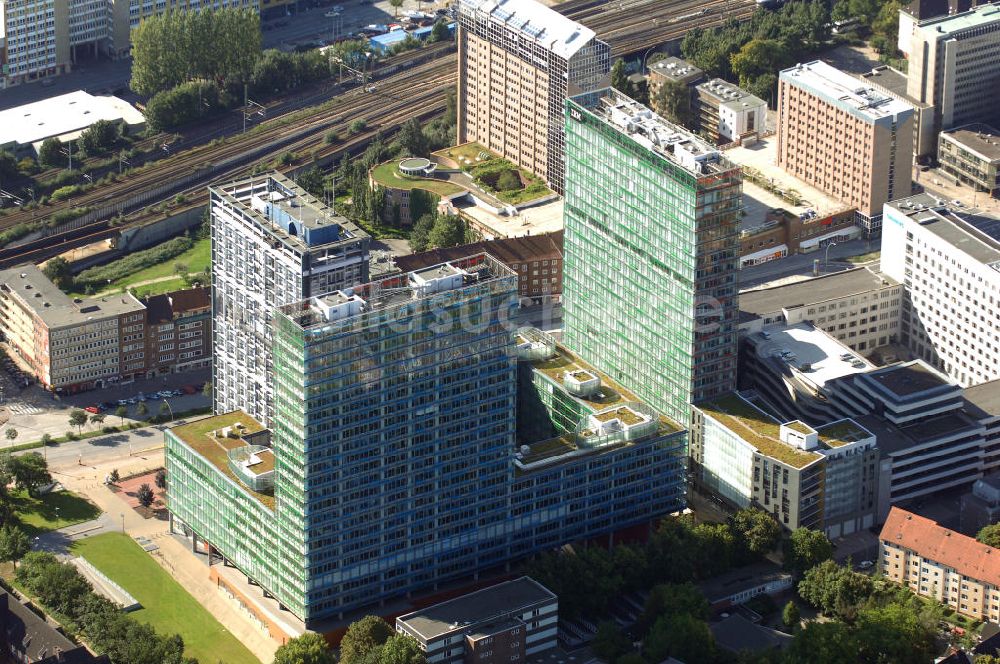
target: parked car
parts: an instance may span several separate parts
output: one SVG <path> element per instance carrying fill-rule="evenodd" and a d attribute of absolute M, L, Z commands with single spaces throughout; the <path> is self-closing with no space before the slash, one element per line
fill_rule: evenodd
<path fill-rule="evenodd" d="M 84 408 L 85 411 L 92 414 L 96 414 L 100 413 L 100 409 L 96 406 L 92 405 Z"/>

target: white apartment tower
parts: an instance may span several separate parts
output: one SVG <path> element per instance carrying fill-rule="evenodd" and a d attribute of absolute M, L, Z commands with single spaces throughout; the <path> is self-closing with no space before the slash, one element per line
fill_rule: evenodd
<path fill-rule="evenodd" d="M 1000 117 L 995 97 L 1000 85 L 1000 3 L 979 6 L 968 11 L 921 21 L 913 27 L 910 41 L 907 96 L 935 107 L 935 132 L 971 123 L 979 122 L 995 125 Z"/>
<path fill-rule="evenodd" d="M 213 394 L 216 413 L 242 410 L 269 427 L 272 413 L 271 358 L 271 321 L 274 308 L 368 281 L 370 236 L 279 173 L 273 173 L 236 182 L 210 186 L 211 208 L 214 343 Z"/>
<path fill-rule="evenodd" d="M 462 143 L 475 141 L 545 179 L 552 189 L 562 194 L 564 185 L 564 105 L 567 97 L 606 87 L 610 66 L 610 48 L 589 29 L 534 0 L 460 0 L 458 13 L 459 25 L 458 142 Z"/>
<path fill-rule="evenodd" d="M 901 310 L 900 338 L 914 353 L 964 387 L 975 385 L 1000 378 L 1000 221 L 966 219 L 939 200 L 925 193 L 887 203 L 884 208 L 881 269 L 884 273 L 903 284 L 904 294 Z"/>

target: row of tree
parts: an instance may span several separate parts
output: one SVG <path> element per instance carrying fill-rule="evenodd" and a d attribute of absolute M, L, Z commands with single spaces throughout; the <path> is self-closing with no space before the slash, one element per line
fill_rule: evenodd
<path fill-rule="evenodd" d="M 739 566 L 757 561 L 777 546 L 781 535 L 780 525 L 764 511 L 752 508 L 737 512 L 727 523 L 705 523 L 695 525 L 690 517 L 663 520 L 647 542 L 641 545 L 620 545 L 609 550 L 597 547 L 588 547 L 571 554 L 556 552 L 542 554 L 527 566 L 527 573 L 560 597 L 560 614 L 570 619 L 583 615 L 601 615 L 606 609 L 608 598 L 663 583 L 677 584 L 707 579 Z"/>
<path fill-rule="evenodd" d="M 133 57 L 131 89 L 144 96 L 151 96 L 193 79 L 215 80 L 224 85 L 232 81 L 244 82 L 248 80 L 261 51 L 261 34 L 258 12 L 247 8 L 231 7 L 197 12 L 172 10 L 144 19 L 132 30 L 131 39 Z"/>
<path fill-rule="evenodd" d="M 426 658 L 417 640 L 410 636 L 396 633 L 386 621 L 376 616 L 367 616 L 349 626 L 340 644 L 339 664 L 426 664 Z M 319 634 L 307 633 L 279 647 L 275 654 L 273 664 L 336 664 L 338 660 Z"/>
<path fill-rule="evenodd" d="M 44 552 L 29 552 L 23 558 L 15 573 L 16 580 L 46 607 L 64 617 L 69 627 L 82 634 L 97 651 L 107 654 L 113 664 L 196 664 L 197 660 L 185 657 L 183 639 L 178 635 L 162 636 L 153 627 L 135 620 L 121 611 L 120 607 L 94 592 L 90 584 L 73 566 L 60 562 L 54 555 Z"/>

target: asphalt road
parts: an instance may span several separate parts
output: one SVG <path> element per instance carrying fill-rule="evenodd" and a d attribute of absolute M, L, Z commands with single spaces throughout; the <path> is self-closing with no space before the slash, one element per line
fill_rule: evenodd
<path fill-rule="evenodd" d="M 860 266 L 840 259 L 861 255 L 880 250 L 880 243 L 878 239 L 870 241 L 857 239 L 835 245 L 829 251 L 829 264 L 825 260 L 825 250 L 804 254 L 799 254 L 744 268 L 739 272 L 739 285 L 741 290 L 745 290 L 763 285 L 776 280 L 798 275 L 812 276 L 813 260 L 820 260 L 820 274 L 830 274 Z"/>
<path fill-rule="evenodd" d="M 60 472 L 70 472 L 81 466 L 92 466 L 135 457 L 140 457 L 146 452 L 155 451 L 162 447 L 164 440 L 163 430 L 186 421 L 180 420 L 173 423 L 153 426 L 126 432 L 112 434 L 84 440 L 67 442 L 41 449 L 37 449 L 16 453 L 21 454 L 36 452 L 44 455 L 54 474 L 54 479 L 58 480 Z"/>

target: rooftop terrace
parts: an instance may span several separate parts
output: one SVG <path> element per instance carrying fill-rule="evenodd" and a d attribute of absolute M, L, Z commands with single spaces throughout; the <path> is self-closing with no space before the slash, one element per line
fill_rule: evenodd
<path fill-rule="evenodd" d="M 227 429 L 239 432 L 240 436 L 253 434 L 264 430 L 264 426 L 242 411 L 235 411 L 207 418 L 169 429 L 171 434 L 203 457 L 250 495 L 270 509 L 274 509 L 274 496 L 252 490 L 233 471 L 229 463 L 229 452 L 248 445 L 242 437 L 233 438 L 217 434 Z M 271 463 L 273 468 L 273 454 L 268 454 Z M 242 425 L 242 429 L 234 428 L 237 424 Z"/>

